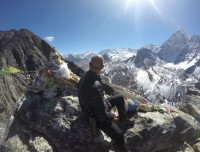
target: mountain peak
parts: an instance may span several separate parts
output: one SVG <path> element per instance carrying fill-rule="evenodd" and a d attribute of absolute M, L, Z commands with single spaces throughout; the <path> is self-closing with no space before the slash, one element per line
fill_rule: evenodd
<path fill-rule="evenodd" d="M 189 39 L 189 36 L 188 35 L 183 28 L 179 28 L 175 33 L 173 33 L 169 39 L 170 41 L 170 39 L 175 40 L 185 39 Z"/>
<path fill-rule="evenodd" d="M 168 40 L 163 43 L 160 50 L 157 55 L 163 60 L 167 62 L 173 63 L 177 63 L 181 61 L 185 56 L 187 53 L 189 49 L 189 38 L 190 38 L 186 32 L 185 32 L 183 28 L 180 28 L 177 32 L 173 33 Z M 173 53 L 173 57 L 172 55 Z"/>
<path fill-rule="evenodd" d="M 182 33 L 186 33 L 183 27 L 180 27 L 177 31 L 177 32 Z"/>
<path fill-rule="evenodd" d="M 21 69 L 29 71 L 33 71 L 46 62 L 49 58 L 50 52 L 52 49 L 52 47 L 41 39 L 41 38 L 36 35 L 29 30 L 25 29 L 20 29 L 19 31 L 15 30 L 6 31 L 4 32 L 0 32 L 0 38 L 1 42 L 0 43 L 2 51 L 1 51 L 0 55 L 4 58 L 6 62 L 5 61 L 4 65 L 8 65 L 16 67 L 20 67 Z"/>
<path fill-rule="evenodd" d="M 86 56 L 93 54 L 92 51 L 87 51 L 84 53 L 85 55 Z"/>

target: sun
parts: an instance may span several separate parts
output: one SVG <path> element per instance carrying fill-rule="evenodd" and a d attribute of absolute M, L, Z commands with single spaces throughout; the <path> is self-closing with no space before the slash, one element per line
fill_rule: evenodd
<path fill-rule="evenodd" d="M 130 5 L 134 5 L 139 6 L 137 5 L 141 6 L 148 5 L 152 5 L 155 9 L 156 7 L 156 0 L 125 0 L 125 2 L 127 6 Z"/>
<path fill-rule="evenodd" d="M 127 12 L 131 9 L 139 10 L 142 11 L 146 11 L 144 10 L 148 8 L 146 7 L 150 8 L 153 8 L 159 15 L 160 13 L 160 12 L 158 8 L 156 2 L 157 4 L 157 0 L 124 0 L 125 4 L 125 12 Z"/>

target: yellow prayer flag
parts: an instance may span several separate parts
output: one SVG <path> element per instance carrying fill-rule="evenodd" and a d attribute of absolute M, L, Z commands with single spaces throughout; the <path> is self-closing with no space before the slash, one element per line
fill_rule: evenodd
<path fill-rule="evenodd" d="M 4 69 L 11 72 L 12 73 L 17 73 L 22 71 L 18 69 L 10 66 L 8 66 Z"/>

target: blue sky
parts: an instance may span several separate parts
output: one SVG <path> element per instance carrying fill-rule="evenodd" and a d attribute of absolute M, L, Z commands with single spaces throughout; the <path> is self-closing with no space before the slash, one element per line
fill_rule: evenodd
<path fill-rule="evenodd" d="M 55 47 L 61 54 L 74 53 L 81 53 L 88 51 L 98 52 L 103 49 L 108 48 L 129 48 L 136 49 L 141 47 L 146 44 L 154 44 L 159 45 L 163 43 L 171 34 L 175 32 L 181 27 L 190 35 L 196 34 L 200 35 L 200 8 L 199 10 L 200 0 L 1 0 L 0 11 L 0 31 L 6 31 L 12 29 L 18 29 L 25 28 L 30 30 L 43 39 L 50 37 L 52 41 L 46 41 L 51 45 Z"/>

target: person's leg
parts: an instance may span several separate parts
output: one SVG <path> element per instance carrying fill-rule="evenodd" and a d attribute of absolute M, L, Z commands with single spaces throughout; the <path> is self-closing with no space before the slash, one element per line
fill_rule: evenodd
<path fill-rule="evenodd" d="M 111 102 L 112 107 L 116 106 L 119 114 L 120 119 L 122 119 L 126 117 L 126 112 L 125 108 L 124 97 L 121 95 L 114 95 L 116 96 L 112 96 L 107 99 L 110 104 Z"/>
<path fill-rule="evenodd" d="M 110 124 L 108 123 L 106 124 L 99 124 L 98 127 L 100 129 L 113 140 L 114 140 L 115 143 L 117 148 L 118 149 L 124 152 L 128 151 L 127 150 L 125 143 L 124 137 L 122 132 L 120 128 L 115 124 L 114 123 Z"/>

